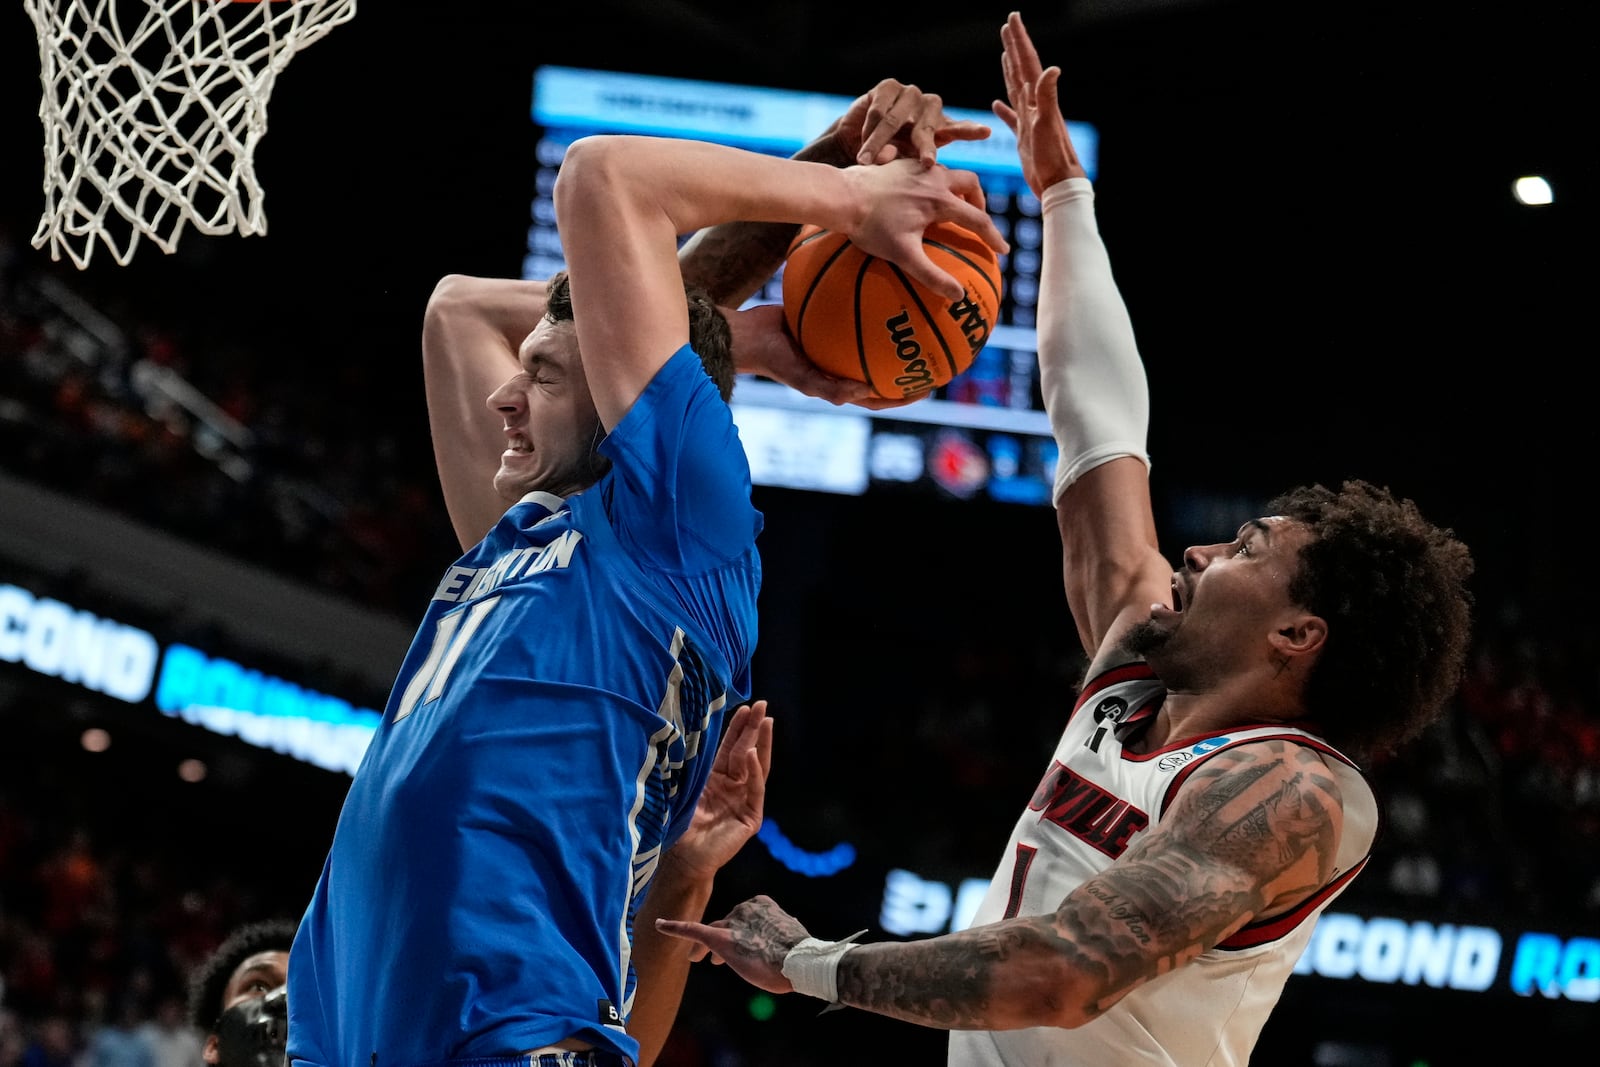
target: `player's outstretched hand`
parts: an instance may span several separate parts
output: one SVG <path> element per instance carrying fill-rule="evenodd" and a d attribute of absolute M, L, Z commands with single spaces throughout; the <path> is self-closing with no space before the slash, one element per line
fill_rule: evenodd
<path fill-rule="evenodd" d="M 724 918 L 711 924 L 662 919 L 656 921 L 657 929 L 668 935 L 695 942 L 710 953 L 713 962 L 727 965 L 752 985 L 772 993 L 793 992 L 793 986 L 782 972 L 782 964 L 790 949 L 810 935 L 800 923 L 781 908 L 769 897 L 761 895 L 739 904 Z"/>
<path fill-rule="evenodd" d="M 918 161 L 901 159 L 879 166 L 853 166 L 841 172 L 864 189 L 867 211 L 847 235 L 865 253 L 895 262 L 912 277 L 951 302 L 963 297 L 964 287 L 959 280 L 933 263 L 922 244 L 927 228 L 937 221 L 949 221 L 974 233 L 1001 256 L 1009 252 L 1009 246 L 987 211 L 985 195 L 977 175 L 971 171 L 947 168 L 941 165 L 925 170 Z"/>
<path fill-rule="evenodd" d="M 970 141 L 988 138 L 991 127 L 974 121 L 953 119 L 945 114 L 942 97 L 888 77 L 856 99 L 836 125 L 835 136 L 844 155 L 860 164 L 885 163 L 898 158 L 918 159 L 925 169 L 935 166 L 938 148 L 957 140 Z"/>
<path fill-rule="evenodd" d="M 994 113 L 1016 134 L 1019 158 L 1025 179 L 1036 196 L 1066 178 L 1086 176 L 1067 131 L 1058 100 L 1059 67 L 1043 68 L 1035 47 L 1019 15 L 1013 11 L 1001 31 L 1003 45 L 1002 66 L 1009 103 L 997 100 L 992 105 Z"/>
<path fill-rule="evenodd" d="M 688 828 L 668 852 L 669 861 L 683 869 L 691 877 L 709 879 L 739 852 L 746 842 L 758 832 L 763 820 L 765 788 L 771 764 L 773 725 L 767 714 L 767 701 L 761 700 L 738 707 L 727 727 Z"/>
<path fill-rule="evenodd" d="M 865 383 L 828 374 L 813 363 L 800 348 L 788 328 L 783 306 L 779 304 L 766 304 L 727 313 L 734 337 L 734 354 L 739 372 L 759 375 L 784 384 L 806 395 L 817 397 L 836 405 L 850 404 L 873 410 L 902 406 L 921 398 L 887 399 L 876 396 Z"/>

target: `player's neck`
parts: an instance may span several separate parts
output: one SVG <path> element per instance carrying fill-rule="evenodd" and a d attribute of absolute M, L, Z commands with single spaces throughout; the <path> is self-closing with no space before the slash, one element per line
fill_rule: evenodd
<path fill-rule="evenodd" d="M 1143 754 L 1193 738 L 1203 737 L 1230 730 L 1298 720 L 1304 717 L 1304 710 L 1292 702 L 1286 702 L 1277 694 L 1259 691 L 1186 693 L 1170 691 L 1161 709 L 1141 736 L 1127 746 L 1132 751 Z"/>

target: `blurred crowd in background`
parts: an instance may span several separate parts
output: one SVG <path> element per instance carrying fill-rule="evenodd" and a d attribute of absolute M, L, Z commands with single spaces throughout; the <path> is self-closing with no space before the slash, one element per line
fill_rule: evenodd
<path fill-rule="evenodd" d="M 211 344 L 61 273 L 25 268 L 0 246 L 0 463 L 4 470 L 388 612 L 410 617 L 454 551 L 419 424 L 397 425 L 392 403 L 351 402 L 370 388 L 323 364 L 318 378 L 242 343 L 198 357 L 190 344 Z M 200 1047 L 181 1019 L 186 975 L 238 923 L 297 913 L 316 876 L 315 865 L 270 879 L 261 874 L 276 858 L 250 846 L 252 820 L 272 820 L 272 790 L 263 790 L 260 806 L 205 821 L 203 832 L 169 822 L 170 811 L 108 824 L 104 807 L 70 802 L 92 771 L 37 761 L 13 749 L 0 766 L 0 1067 L 193 1067 Z M 1509 597 L 1480 605 L 1475 656 L 1450 713 L 1408 754 L 1374 768 L 1388 819 L 1373 866 L 1344 897 L 1340 906 L 1454 921 L 1541 923 L 1577 930 L 1600 930 L 1600 651 L 1592 621 L 1566 619 L 1558 629 Z M 999 845 L 1032 781 L 1015 769 L 1019 714 L 1025 718 L 1028 775 L 1050 749 L 1075 668 L 1048 630 L 992 649 L 980 642 L 941 668 L 933 685 L 900 690 L 901 707 L 845 709 L 850 748 L 881 760 L 881 772 L 842 783 L 832 805 L 795 806 L 792 830 L 825 841 L 848 812 L 892 810 L 907 779 L 939 784 L 939 841 Z M 937 844 L 899 838 L 898 848 L 937 850 Z M 319 823 L 309 850 L 315 856 L 326 839 Z"/>
<path fill-rule="evenodd" d="M 154 317 L 124 285 L 97 292 L 93 277 L 21 266 L 27 262 L 0 231 L 0 449 L 7 469 L 53 488 L 383 610 L 411 616 L 416 589 L 432 589 L 441 552 L 455 550 L 447 521 L 435 505 L 437 486 L 419 476 L 430 471 L 429 460 L 404 449 L 429 446 L 424 426 L 401 424 L 405 410 L 386 381 L 355 380 L 355 362 L 329 351 L 339 342 L 311 330 L 295 348 L 241 340 L 229 321 L 260 309 L 248 301 L 217 307 L 214 319 L 185 327 Z"/>

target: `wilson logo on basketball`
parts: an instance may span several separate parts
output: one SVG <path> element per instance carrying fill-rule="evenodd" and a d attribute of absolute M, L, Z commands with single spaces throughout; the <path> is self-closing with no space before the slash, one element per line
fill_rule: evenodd
<path fill-rule="evenodd" d="M 887 320 L 884 324 L 895 347 L 896 355 L 903 365 L 901 371 L 894 379 L 894 385 L 902 389 L 906 395 L 931 389 L 935 384 L 932 372 L 926 359 L 922 358 L 922 348 L 915 335 L 908 312 L 903 312 Z"/>
<path fill-rule="evenodd" d="M 961 299 L 951 304 L 948 310 L 950 318 L 958 323 L 973 353 L 977 353 L 986 342 L 990 332 L 990 326 L 983 316 L 982 307 L 965 293 Z"/>
<path fill-rule="evenodd" d="M 951 301 L 892 262 L 865 254 L 844 235 L 815 226 L 803 227 L 790 245 L 782 273 L 784 312 L 789 331 L 810 361 L 830 375 L 866 383 L 877 398 L 916 399 L 930 394 L 967 369 L 989 338 L 1001 305 L 1003 282 L 997 254 L 974 233 L 943 221 L 929 227 L 922 242 L 930 262 L 962 285 L 963 294 Z"/>

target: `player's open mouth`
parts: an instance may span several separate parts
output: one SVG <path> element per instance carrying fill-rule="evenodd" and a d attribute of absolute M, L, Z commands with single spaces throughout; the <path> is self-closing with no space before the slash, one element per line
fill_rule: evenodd
<path fill-rule="evenodd" d="M 1181 588 L 1179 583 L 1175 578 L 1172 583 L 1171 593 L 1172 607 L 1173 611 L 1181 613 L 1185 606 Z"/>

